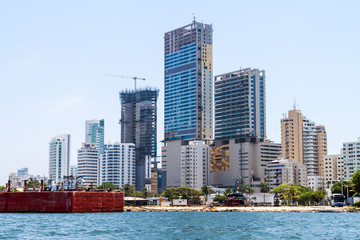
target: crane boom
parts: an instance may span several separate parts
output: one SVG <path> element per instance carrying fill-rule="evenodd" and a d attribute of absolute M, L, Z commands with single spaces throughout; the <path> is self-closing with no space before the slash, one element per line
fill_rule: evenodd
<path fill-rule="evenodd" d="M 146 80 L 145 78 L 133 77 L 119 75 L 113 74 L 104 74 L 104 76 L 116 77 L 121 78 L 133 79 L 134 81 L 134 89 L 136 92 L 136 81 L 139 80 Z"/>

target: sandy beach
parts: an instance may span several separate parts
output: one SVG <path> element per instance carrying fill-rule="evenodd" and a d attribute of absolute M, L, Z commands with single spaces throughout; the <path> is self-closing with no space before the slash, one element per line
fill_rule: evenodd
<path fill-rule="evenodd" d="M 359 212 L 360 209 L 356 209 L 352 207 L 342 207 L 320 206 L 292 206 L 270 207 L 208 207 L 202 206 L 180 207 L 169 207 L 149 206 L 137 207 L 125 206 L 125 211 L 134 212 Z"/>

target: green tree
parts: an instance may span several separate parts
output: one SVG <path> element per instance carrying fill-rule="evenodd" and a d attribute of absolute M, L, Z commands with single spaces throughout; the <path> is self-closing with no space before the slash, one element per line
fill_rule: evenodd
<path fill-rule="evenodd" d="M 102 183 L 99 187 L 98 185 L 97 189 L 102 189 L 110 191 L 116 190 L 119 188 L 113 184 L 108 182 L 106 182 Z"/>
<path fill-rule="evenodd" d="M 337 193 L 341 194 L 342 193 L 341 190 L 341 182 L 336 182 L 331 188 L 332 195 L 333 194 Z M 343 195 L 346 196 L 349 194 L 347 192 L 348 188 L 345 187 L 345 185 L 351 185 L 351 182 L 349 181 L 343 181 Z M 349 188 L 349 192 L 349 193 L 353 193 L 353 192 L 352 188 Z M 350 194 L 349 195 L 350 197 Z"/>
<path fill-rule="evenodd" d="M 318 203 L 324 199 L 325 197 L 325 193 L 322 191 L 318 191 L 320 190 L 313 192 L 311 194 L 311 198 L 314 202 Z"/>
<path fill-rule="evenodd" d="M 311 200 L 311 192 L 304 192 L 300 194 L 299 197 L 299 203 L 303 205 L 307 205 Z"/>
<path fill-rule="evenodd" d="M 143 198 L 144 197 L 143 192 L 142 192 L 135 190 L 128 196 L 131 197 L 136 197 Z"/>
<path fill-rule="evenodd" d="M 269 191 L 269 183 L 267 183 L 264 181 L 263 181 L 259 184 L 260 190 L 260 192 L 263 193 L 268 193 Z"/>
<path fill-rule="evenodd" d="M 144 187 L 142 191 L 142 194 L 144 198 L 147 198 L 150 193 L 151 192 L 149 192 L 147 187 Z"/>
<path fill-rule="evenodd" d="M 300 185 L 296 185 L 287 183 L 285 183 L 275 188 L 271 191 L 272 193 L 276 192 L 280 193 L 279 195 L 280 199 L 284 202 L 290 203 L 294 203 L 296 201 L 300 201 L 300 195 L 307 192 L 310 193 L 312 192 L 311 188 L 305 187 Z"/>
<path fill-rule="evenodd" d="M 235 190 L 237 191 L 246 192 L 247 188 L 248 187 L 244 184 L 241 184 L 239 188 Z"/>
<path fill-rule="evenodd" d="M 0 192 L 4 192 L 6 189 L 6 187 L 4 186 L 0 186 Z"/>
<path fill-rule="evenodd" d="M 233 193 L 233 192 L 231 188 L 232 187 L 227 187 L 225 191 L 224 192 L 225 197 L 226 196 Z"/>
<path fill-rule="evenodd" d="M 134 193 L 136 190 L 135 191 L 135 186 L 133 185 L 131 185 L 127 183 L 127 185 L 126 183 L 123 187 L 123 190 L 125 197 L 129 197 L 134 195 Z"/>
<path fill-rule="evenodd" d="M 245 186 L 244 192 L 248 194 L 252 194 L 254 192 L 253 187 L 249 186 Z"/>
<path fill-rule="evenodd" d="M 180 194 L 177 190 L 176 192 L 176 188 L 170 187 L 172 188 L 167 188 L 161 195 L 164 197 L 168 198 L 170 200 L 177 199 L 181 196 L 178 194 Z"/>
<path fill-rule="evenodd" d="M 287 190 L 286 195 L 287 193 L 287 198 L 289 199 L 291 203 L 294 203 L 294 199 L 297 199 L 298 197 L 301 193 L 301 192 L 298 188 L 297 186 L 290 186 Z"/>
<path fill-rule="evenodd" d="M 33 184 L 35 183 L 35 187 L 38 188 L 40 187 L 40 181 L 36 179 L 32 178 L 29 178 L 27 181 L 27 186 L 25 187 L 29 188 L 33 188 Z"/>
<path fill-rule="evenodd" d="M 220 203 L 224 203 L 224 201 L 228 198 L 226 196 L 222 195 L 218 195 L 214 197 L 213 201 L 216 201 Z"/>
<path fill-rule="evenodd" d="M 213 194 L 211 193 L 215 193 L 215 191 L 213 191 L 213 189 L 205 185 L 203 185 L 203 187 L 201 189 L 202 193 L 205 197 L 206 202 L 208 199 L 208 195 Z"/>
<path fill-rule="evenodd" d="M 283 193 L 286 191 L 287 191 L 288 187 L 292 185 L 291 184 L 285 183 L 284 183 L 279 186 L 271 190 L 271 193 L 276 193 L 274 192 Z"/>
<path fill-rule="evenodd" d="M 312 188 L 300 185 L 295 185 L 300 191 L 301 193 L 310 192 L 310 193 L 313 192 Z"/>
<path fill-rule="evenodd" d="M 354 191 L 358 194 L 360 194 L 360 170 L 357 170 L 352 177 L 351 182 L 352 182 Z"/>
<path fill-rule="evenodd" d="M 164 197 L 168 198 L 170 200 L 177 199 L 181 197 L 183 199 L 189 199 L 198 197 L 202 195 L 202 192 L 198 190 L 193 189 L 188 187 L 180 187 L 174 188 L 173 187 L 166 189 L 161 195 Z"/>

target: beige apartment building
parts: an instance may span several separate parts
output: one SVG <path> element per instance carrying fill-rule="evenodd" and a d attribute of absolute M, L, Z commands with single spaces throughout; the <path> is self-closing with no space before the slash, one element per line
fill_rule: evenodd
<path fill-rule="evenodd" d="M 323 170 L 323 156 L 327 154 L 327 134 L 324 126 L 316 126 L 314 122 L 302 115 L 301 110 L 294 109 L 288 111 L 288 117 L 281 119 L 281 134 L 282 156 L 283 158 L 301 163 L 307 165 L 307 172 L 308 176 L 324 176 Z"/>
<path fill-rule="evenodd" d="M 288 111 L 288 117 L 281 119 L 281 139 L 282 157 L 286 159 L 295 161 L 304 164 L 303 159 L 303 117 L 301 111 L 295 109 Z"/>
<path fill-rule="evenodd" d="M 327 136 L 326 131 L 324 126 L 320 125 L 321 126 L 316 126 L 317 138 L 317 145 L 318 151 L 317 150 L 318 167 L 318 175 L 321 176 L 325 176 L 324 173 L 324 156 L 327 155 Z"/>

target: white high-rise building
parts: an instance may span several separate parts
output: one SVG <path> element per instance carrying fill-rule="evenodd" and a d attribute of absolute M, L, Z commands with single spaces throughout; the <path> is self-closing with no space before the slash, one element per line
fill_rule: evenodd
<path fill-rule="evenodd" d="M 49 179 L 53 180 L 56 183 L 60 183 L 64 180 L 64 176 L 69 176 L 70 170 L 70 134 L 60 134 L 53 138 L 52 138 L 49 144 Z"/>
<path fill-rule="evenodd" d="M 99 185 L 98 180 L 99 180 L 98 175 L 98 166 L 99 160 L 98 151 L 95 143 L 83 143 L 82 148 L 78 149 L 77 170 L 77 177 L 82 177 L 85 185 L 91 184 L 95 185 Z"/>
<path fill-rule="evenodd" d="M 210 185 L 210 149 L 209 145 L 202 141 L 190 141 L 188 145 L 181 146 L 181 186 L 185 186 L 196 189 L 200 190 L 203 185 Z"/>
<path fill-rule="evenodd" d="M 109 182 L 117 186 L 117 187 L 121 187 L 125 184 L 135 185 L 136 175 L 136 168 L 135 164 L 136 158 L 135 149 L 135 145 L 131 143 L 116 143 L 112 144 L 104 144 L 104 152 L 100 156 L 101 165 L 100 174 L 101 184 L 105 182 Z"/>
<path fill-rule="evenodd" d="M 345 180 L 349 181 L 355 172 L 360 169 L 360 138 L 358 138 L 358 141 L 354 142 L 343 143 L 342 154 L 343 154 L 344 168 L 344 180 Z"/>
<path fill-rule="evenodd" d="M 329 188 L 332 184 L 334 182 L 342 180 L 343 178 L 344 164 L 343 155 L 339 154 L 337 155 L 325 155 L 324 158 L 324 183 L 326 188 Z"/>
<path fill-rule="evenodd" d="M 308 176 L 314 176 L 318 175 L 318 167 L 317 150 L 318 146 L 317 145 L 317 131 L 315 123 L 304 116 L 303 119 L 303 161 L 304 163 L 307 167 L 307 172 Z"/>

